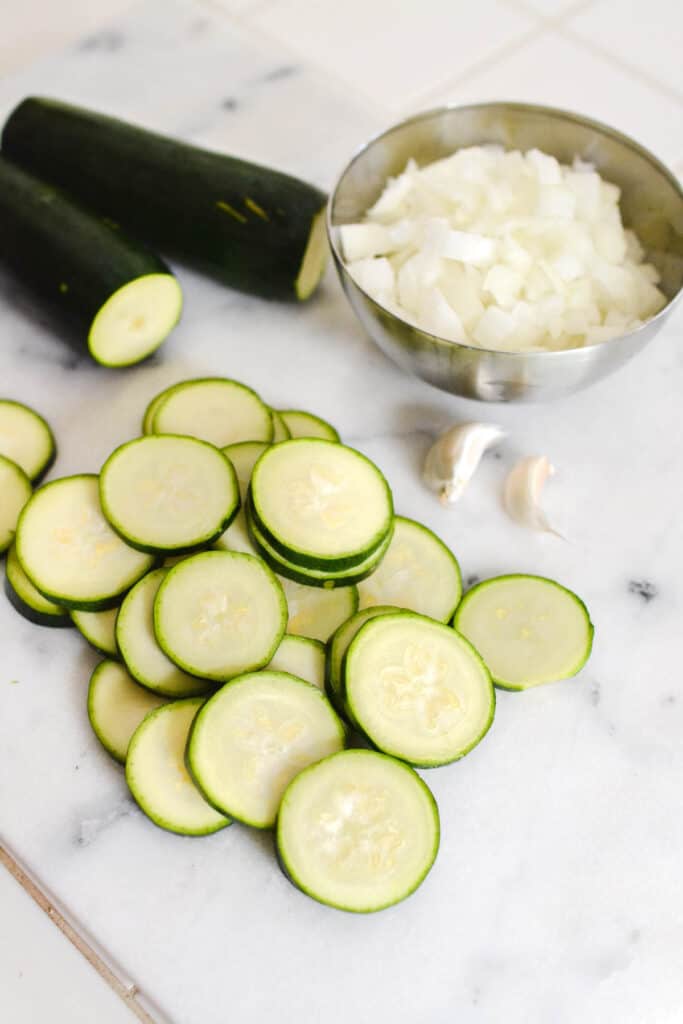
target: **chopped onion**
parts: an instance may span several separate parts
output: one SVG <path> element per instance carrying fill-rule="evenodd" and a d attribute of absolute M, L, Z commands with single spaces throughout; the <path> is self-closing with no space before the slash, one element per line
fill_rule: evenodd
<path fill-rule="evenodd" d="M 502 351 L 553 350 L 591 345 L 634 330 L 666 304 L 657 268 L 644 262 L 645 250 L 634 232 L 623 227 L 619 207 L 620 189 L 600 177 L 593 165 L 576 157 L 570 167 L 536 148 L 524 153 L 492 145 L 465 148 L 420 169 L 412 159 L 401 174 L 390 180 L 362 223 L 345 225 L 340 230 L 341 247 L 352 277 L 372 298 L 404 319 L 443 339 Z"/>

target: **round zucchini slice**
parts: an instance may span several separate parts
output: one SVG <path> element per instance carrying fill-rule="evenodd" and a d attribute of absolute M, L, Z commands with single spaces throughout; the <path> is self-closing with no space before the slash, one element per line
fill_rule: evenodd
<path fill-rule="evenodd" d="M 164 696 L 175 698 L 193 696 L 206 693 L 212 686 L 206 681 L 187 674 L 168 658 L 157 642 L 154 630 L 154 604 L 160 586 L 170 570 L 165 568 L 160 568 L 149 573 L 132 588 L 122 602 L 116 622 L 116 642 L 122 658 L 131 676 L 141 685 Z"/>
<path fill-rule="evenodd" d="M 465 596 L 456 613 L 454 625 L 477 649 L 486 663 L 496 686 L 510 690 L 520 690 L 573 676 L 583 667 L 591 653 L 594 630 L 587 608 L 575 594 L 553 580 L 533 575 L 506 575 L 484 581 L 473 587 Z"/>
<path fill-rule="evenodd" d="M 268 666 L 269 670 L 288 673 L 304 680 L 324 691 L 325 687 L 325 647 L 320 641 L 306 637 L 285 634 L 274 656 Z"/>
<path fill-rule="evenodd" d="M 103 366 L 122 367 L 139 363 L 153 353 L 159 347 L 179 321 L 182 310 L 183 298 L 179 283 L 171 273 L 147 273 L 128 281 L 111 294 L 95 315 L 88 334 L 88 348 L 94 360 Z"/>
<path fill-rule="evenodd" d="M 438 851 L 440 835 L 438 807 L 428 787 L 410 767 L 382 754 L 360 748 L 339 752 L 302 771 L 285 790 L 277 820 L 276 842 L 278 858 L 287 876 L 298 888 L 317 901 L 342 910 L 363 913 L 378 911 L 402 901 L 417 889 L 431 869 Z"/>
<path fill-rule="evenodd" d="M 358 594 L 356 586 L 346 586 L 328 590 L 299 584 L 284 577 L 279 577 L 286 600 L 288 609 L 287 633 L 307 637 L 325 643 L 336 629 L 358 609 Z"/>
<path fill-rule="evenodd" d="M 317 438 L 334 442 L 340 442 L 340 435 L 333 426 L 323 419 L 309 412 L 298 410 L 280 410 L 277 414 L 284 423 L 291 438 Z"/>
<path fill-rule="evenodd" d="M 335 571 L 354 568 L 381 547 L 393 525 L 393 509 L 391 493 L 385 479 L 377 467 L 359 452 L 339 444 L 317 439 L 296 439 L 273 446 L 261 456 L 254 469 L 250 487 L 250 502 L 255 524 L 268 542 L 284 559 L 301 566 Z"/>
<path fill-rule="evenodd" d="M 137 727 L 149 712 L 167 703 L 167 699 L 155 695 L 136 684 L 125 669 L 119 662 L 104 660 L 97 665 L 91 676 L 88 693 L 87 711 L 92 728 L 102 745 L 113 758 L 120 762 L 125 762 L 130 740 Z"/>
<path fill-rule="evenodd" d="M 234 468 L 238 483 L 242 502 L 246 497 L 249 484 L 254 467 L 259 458 L 269 446 L 267 443 L 250 441 L 245 441 L 223 447 L 222 452 L 229 460 Z"/>
<path fill-rule="evenodd" d="M 391 615 L 383 615 L 364 624 L 347 649 L 344 670 L 344 691 L 350 711 L 364 733 L 378 749 L 417 766 L 428 767 L 449 763 L 462 757 L 481 741 L 492 723 L 495 709 L 495 693 L 488 670 L 472 645 L 452 628 L 425 617 L 404 611 Z"/>
<path fill-rule="evenodd" d="M 291 439 L 291 434 L 281 415 L 278 411 L 271 408 L 271 414 L 273 421 L 273 436 L 272 443 L 275 444 L 285 440 Z"/>
<path fill-rule="evenodd" d="M 387 614 L 392 614 L 400 611 L 396 607 L 378 605 L 358 611 L 339 626 L 330 638 L 327 645 L 326 660 L 326 670 L 327 692 L 331 701 L 337 710 L 348 716 L 348 709 L 344 705 L 343 678 L 343 661 L 350 644 L 363 625 L 372 619 Z"/>
<path fill-rule="evenodd" d="M 0 399 L 0 454 L 11 460 L 21 467 L 32 482 L 38 481 L 47 471 L 54 462 L 56 451 L 55 439 L 51 429 L 43 417 L 29 407 L 18 402 L 7 399 Z"/>
<path fill-rule="evenodd" d="M 255 552 L 277 573 L 293 581 L 306 586 L 321 587 L 328 589 L 351 586 L 365 579 L 376 570 L 387 551 L 391 540 L 391 532 L 384 541 L 367 559 L 350 569 L 335 571 L 325 569 L 317 570 L 310 567 L 301 567 L 289 561 L 280 555 L 265 538 L 259 529 L 247 504 L 245 512 L 245 524 Z"/>
<path fill-rule="evenodd" d="M 152 418 L 152 432 L 156 434 L 174 434 L 190 436 L 206 441 L 220 448 L 242 441 L 259 441 L 270 443 L 273 435 L 273 425 L 270 411 L 254 391 L 245 385 L 232 380 L 221 378 L 206 378 L 182 382 L 169 391 L 158 405 Z"/>
<path fill-rule="evenodd" d="M 167 704 L 148 715 L 135 731 L 130 743 L 126 760 L 126 779 L 132 795 L 145 814 L 156 824 L 165 830 L 184 835 L 205 835 L 213 833 L 230 825 L 231 821 L 208 804 L 195 785 L 185 766 L 185 751 L 189 732 L 203 702 L 202 698 L 191 698 Z"/>
<path fill-rule="evenodd" d="M 224 447 L 222 450 L 234 467 L 240 491 L 242 506 L 233 521 L 215 542 L 214 547 L 220 550 L 232 550 L 254 555 L 259 555 L 249 536 L 244 510 L 244 504 L 248 491 L 249 483 L 254 466 L 259 457 L 270 446 L 261 442 L 253 442 L 247 441 Z"/>
<path fill-rule="evenodd" d="M 68 610 L 48 600 L 37 591 L 23 571 L 16 554 L 15 545 L 8 550 L 6 565 L 5 590 L 8 599 L 18 613 L 31 622 L 38 625 L 56 627 L 64 627 L 72 625 Z"/>
<path fill-rule="evenodd" d="M 225 551 L 209 551 L 187 558 L 171 569 L 159 589 L 154 606 L 154 630 L 161 648 L 175 664 L 189 673 L 204 679 L 224 681 L 234 676 L 263 667 L 271 660 L 284 634 L 287 621 L 287 606 L 282 588 L 274 574 L 261 560 L 245 554 Z"/>
<path fill-rule="evenodd" d="M 98 651 L 112 658 L 119 658 L 119 653 L 115 636 L 115 626 L 119 608 L 115 607 L 104 611 L 94 612 L 72 610 L 70 614 L 74 625 L 84 638 Z"/>
<path fill-rule="evenodd" d="M 396 516 L 393 537 L 384 558 L 374 573 L 359 584 L 360 608 L 366 608 L 377 605 L 390 605 L 411 610 L 441 622 L 449 622 L 461 598 L 462 586 L 460 569 L 456 558 L 441 540 L 423 524 L 401 516 Z"/>
<path fill-rule="evenodd" d="M 187 763 L 194 779 L 207 800 L 224 814 L 258 828 L 270 828 L 274 824 L 283 791 L 294 776 L 307 766 L 343 748 L 345 743 L 345 728 L 323 693 L 303 680 L 284 673 L 267 670 L 241 676 L 231 681 L 207 701 L 197 716 L 187 747 Z"/>
<path fill-rule="evenodd" d="M 2 498 L 0 505 L 0 554 L 6 551 L 14 540 L 20 515 L 32 495 L 32 484 L 22 468 L 10 459 L 0 454 L 0 494 Z"/>
<path fill-rule="evenodd" d="M 261 557 L 251 538 L 248 527 L 244 508 L 241 508 L 230 525 L 212 545 L 216 550 L 235 551 Z"/>
<path fill-rule="evenodd" d="M 98 482 L 103 513 L 116 532 L 129 544 L 139 550 L 155 553 L 180 553 L 196 550 L 211 543 L 220 536 L 234 517 L 240 505 L 239 489 L 235 472 L 229 460 L 212 445 L 189 437 L 152 435 L 136 439 L 117 448 L 103 465 Z"/>
<path fill-rule="evenodd" d="M 99 498 L 98 478 L 94 474 L 61 478 L 39 488 L 24 509 L 17 527 L 17 554 L 23 570 L 37 589 L 51 600 L 68 608 L 87 610 L 101 610 L 117 604 L 124 593 L 153 566 L 153 555 L 142 553 L 127 545 L 112 529 L 102 513 Z"/>

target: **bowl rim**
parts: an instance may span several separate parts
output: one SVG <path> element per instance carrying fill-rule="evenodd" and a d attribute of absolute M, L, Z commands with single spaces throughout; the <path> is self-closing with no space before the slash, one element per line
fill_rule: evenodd
<path fill-rule="evenodd" d="M 661 310 L 634 330 L 592 345 L 558 350 L 504 350 L 483 348 L 463 341 L 453 341 L 434 334 L 405 319 L 383 305 L 361 287 L 349 273 L 348 266 L 335 237 L 335 230 L 339 226 L 332 223 L 332 211 L 342 181 L 356 162 L 375 145 L 395 131 L 412 124 L 442 116 L 452 111 L 468 111 L 497 108 L 525 113 L 540 113 L 582 125 L 614 139 L 644 158 L 671 184 L 683 205 L 683 184 L 655 154 L 632 137 L 601 121 L 564 108 L 518 101 L 503 101 L 493 100 L 466 104 L 454 103 L 445 104 L 415 113 L 374 134 L 355 150 L 336 178 L 327 200 L 325 221 L 329 245 L 336 263 L 362 295 L 377 308 L 401 323 L 439 344 L 450 348 L 457 347 L 472 352 L 496 356 L 546 359 L 562 357 L 568 358 L 578 353 L 614 345 L 628 338 L 633 338 L 650 326 L 666 319 L 683 294 L 683 282 Z"/>

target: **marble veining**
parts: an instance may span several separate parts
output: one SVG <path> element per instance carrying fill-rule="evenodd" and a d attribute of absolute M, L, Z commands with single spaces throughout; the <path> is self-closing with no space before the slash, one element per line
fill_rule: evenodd
<path fill-rule="evenodd" d="M 144 405 L 161 388 L 184 377 L 216 372 L 244 379 L 275 406 L 300 406 L 325 416 L 381 466 L 393 486 L 397 511 L 424 521 L 455 550 L 468 588 L 489 575 L 524 570 L 556 577 L 585 598 L 597 629 L 593 658 L 576 679 L 523 693 L 498 693 L 496 720 L 482 744 L 455 766 L 423 773 L 440 806 L 443 839 L 435 869 L 419 892 L 404 904 L 374 916 L 355 918 L 317 905 L 296 891 L 276 868 L 270 836 L 236 826 L 202 839 L 173 836 L 155 828 L 129 800 L 121 767 L 109 760 L 90 730 L 86 712 L 87 680 L 98 658 L 74 632 L 33 627 L 0 600 L 0 835 L 6 844 L 57 897 L 172 1024 L 262 1024 L 266 1021 L 406 1024 L 679 1024 L 683 1010 L 683 890 L 680 867 L 683 844 L 683 705 L 679 663 L 683 554 L 680 396 L 683 391 L 680 312 L 646 353 L 610 380 L 554 405 L 486 408 L 443 394 L 405 375 L 382 356 L 354 321 L 331 270 L 318 297 L 304 307 L 281 306 L 231 292 L 179 266 L 186 302 L 182 323 L 155 359 L 131 371 L 108 372 L 73 354 L 7 279 L 0 279 L 1 392 L 39 407 L 55 428 L 60 452 L 52 475 L 97 470 L 115 445 L 138 434 Z M 0 117 L 27 93 L 54 94 L 277 166 L 328 187 L 351 152 L 382 125 L 376 113 L 305 62 L 292 62 L 280 44 L 192 0 L 150 0 L 81 45 L 0 82 Z M 444 509 L 421 480 L 422 460 L 432 438 L 454 421 L 492 418 L 509 433 L 500 456 L 484 459 L 460 504 Z M 568 542 L 526 531 L 508 519 L 499 499 L 506 468 L 520 455 L 543 453 L 558 467 L 547 496 L 549 516 L 567 526 Z"/>
<path fill-rule="evenodd" d="M 658 592 L 657 586 L 654 583 L 647 580 L 629 580 L 628 589 L 630 593 L 639 596 L 645 603 L 649 603 L 657 596 Z"/>

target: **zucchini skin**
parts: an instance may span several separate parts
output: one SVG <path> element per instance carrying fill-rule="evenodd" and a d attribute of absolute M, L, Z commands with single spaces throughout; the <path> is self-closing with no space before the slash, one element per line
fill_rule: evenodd
<path fill-rule="evenodd" d="M 151 274 L 172 274 L 165 263 L 147 248 L 89 213 L 52 185 L 46 183 L 0 154 L 0 262 L 69 328 L 65 336 L 74 346 L 87 352 L 89 331 L 96 315 L 109 298 L 125 284 Z"/>
<path fill-rule="evenodd" d="M 325 206 L 326 195 L 316 188 L 284 173 L 194 146 L 95 112 L 49 99 L 26 98 L 9 117 L 2 134 L 2 149 L 14 160 L 65 189 L 104 216 L 131 227 L 157 248 L 192 264 L 237 289 L 274 299 L 297 299 L 296 283 L 315 218 Z"/>
<path fill-rule="evenodd" d="M 10 603 L 21 616 L 35 625 L 57 628 L 71 627 L 73 624 L 68 613 L 55 615 L 39 612 L 30 605 L 18 594 L 7 577 L 4 578 L 4 588 L 6 596 Z"/>

